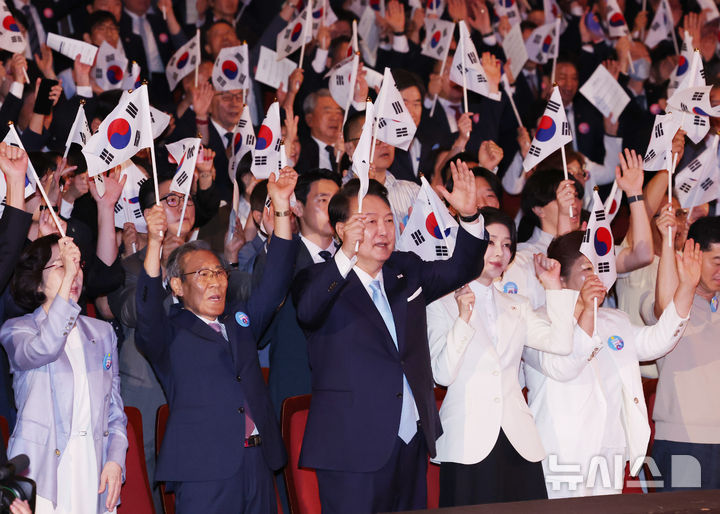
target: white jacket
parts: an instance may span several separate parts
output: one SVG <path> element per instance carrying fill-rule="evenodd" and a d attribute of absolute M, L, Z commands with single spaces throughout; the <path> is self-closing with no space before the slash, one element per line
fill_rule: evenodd
<path fill-rule="evenodd" d="M 607 404 L 600 381 L 621 380 L 621 422 L 626 443 L 625 456 L 630 461 L 633 477 L 639 470 L 640 458 L 645 456 L 650 434 L 647 411 L 638 362 L 654 360 L 671 351 L 682 336 L 688 318 L 681 318 L 671 301 L 656 325 L 647 327 L 634 326 L 626 313 L 620 310 L 603 308 L 598 310 L 597 328 L 599 339 L 594 340 L 576 325 L 572 354 L 565 356 L 549 355 L 526 349 L 524 353 L 526 382 L 529 389 L 528 400 L 544 445 L 549 455 L 557 455 L 559 464 L 580 464 L 585 470 L 592 457 L 600 454 L 606 425 Z M 608 377 L 597 377 L 597 369 L 589 364 L 600 351 L 610 355 L 618 373 Z"/>
<path fill-rule="evenodd" d="M 477 310 L 472 313 L 469 324 L 460 319 L 457 303 L 452 293 L 427 306 L 427 320 L 432 367 L 435 381 L 440 385 L 449 386 L 440 411 L 440 416 L 444 433 L 438 440 L 436 461 L 474 464 L 483 460 L 493 448 L 502 427 L 509 440 L 521 456 L 531 462 L 540 461 L 546 454 L 518 381 L 518 373 L 523 347 L 527 345 L 545 351 L 569 354 L 572 346 L 573 328 L 572 314 L 578 293 L 570 290 L 547 291 L 547 316 L 532 310 L 528 300 L 524 296 L 502 293 L 492 287 L 497 313 L 498 346 L 494 346 L 483 326 L 484 321 Z"/>

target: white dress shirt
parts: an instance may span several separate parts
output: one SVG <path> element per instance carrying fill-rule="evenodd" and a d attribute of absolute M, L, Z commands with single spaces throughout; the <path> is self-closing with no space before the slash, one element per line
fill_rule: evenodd
<path fill-rule="evenodd" d="M 133 32 L 142 38 L 146 56 L 147 63 L 151 73 L 165 73 L 165 68 L 156 43 L 152 28 L 145 14 L 140 16 L 125 9 L 125 13 L 131 18 L 132 22 Z"/>
<path fill-rule="evenodd" d="M 320 252 L 327 251 L 334 256 L 336 249 L 334 242 L 331 241 L 330 246 L 324 249 L 300 234 L 300 240 L 304 243 L 310 254 L 312 258 L 314 263 L 321 263 L 326 262 L 324 258 L 320 256 Z"/>
<path fill-rule="evenodd" d="M 335 163 L 331 163 L 330 154 L 326 148 L 328 144 L 324 142 L 313 136 L 312 135 L 312 140 L 317 144 L 318 148 L 318 157 L 319 155 L 318 167 L 321 168 L 333 170 L 335 169 Z"/>

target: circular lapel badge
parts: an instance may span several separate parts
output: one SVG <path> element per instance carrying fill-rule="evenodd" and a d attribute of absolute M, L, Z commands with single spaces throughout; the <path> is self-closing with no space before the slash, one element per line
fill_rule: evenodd
<path fill-rule="evenodd" d="M 112 357 L 110 353 L 108 353 L 104 356 L 103 361 L 103 365 L 106 370 L 110 369 L 112 365 Z"/>
<path fill-rule="evenodd" d="M 503 287 L 503 291 L 508 294 L 517 294 L 518 292 L 518 288 L 517 284 L 511 281 L 505 283 Z"/>
<path fill-rule="evenodd" d="M 717 293 L 711 300 L 710 304 L 711 310 L 713 313 L 717 312 L 718 308 L 719 299 Z"/>
<path fill-rule="evenodd" d="M 617 351 L 622 350 L 624 346 L 624 342 L 622 338 L 618 336 L 613 335 L 608 338 L 608 346 L 613 350 Z"/>
<path fill-rule="evenodd" d="M 244 327 L 248 327 L 250 324 L 249 316 L 245 313 L 240 311 L 238 311 L 235 315 L 236 322 L 241 326 Z"/>
<path fill-rule="evenodd" d="M 590 131 L 590 126 L 587 122 L 583 122 L 578 125 L 578 131 L 582 134 L 588 134 Z"/>

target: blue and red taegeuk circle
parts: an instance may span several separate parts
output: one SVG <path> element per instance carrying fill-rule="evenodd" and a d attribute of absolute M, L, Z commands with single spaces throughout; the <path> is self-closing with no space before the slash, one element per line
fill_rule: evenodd
<path fill-rule="evenodd" d="M 436 219 L 435 214 L 431 212 L 427 217 L 425 222 L 426 228 L 429 234 L 437 239 L 443 239 L 443 235 L 441 230 Z M 445 237 L 449 236 L 451 231 L 449 227 L 445 231 Z"/>
<path fill-rule="evenodd" d="M 225 60 L 221 66 L 222 72 L 228 79 L 232 80 L 236 78 L 238 74 L 238 68 L 236 63 L 232 60 Z"/>
<path fill-rule="evenodd" d="M 3 20 L 2 24 L 4 29 L 7 30 L 14 32 L 19 32 L 20 30 L 13 16 L 11 15 L 7 15 Z"/>
<path fill-rule="evenodd" d="M 302 23 L 298 22 L 293 28 L 291 32 L 290 39 L 293 42 L 297 41 L 301 35 L 302 31 Z"/>
<path fill-rule="evenodd" d="M 121 150 L 128 146 L 132 135 L 132 130 L 128 121 L 122 118 L 119 118 L 112 121 L 109 125 L 107 131 L 107 137 L 112 147 L 118 150 Z"/>
<path fill-rule="evenodd" d="M 438 45 L 440 41 L 442 36 L 440 31 L 439 30 L 434 32 L 430 41 L 430 44 L 431 48 L 434 48 Z"/>
<path fill-rule="evenodd" d="M 623 14 L 619 12 L 615 12 L 610 16 L 609 25 L 613 27 L 620 27 L 626 24 Z"/>
<path fill-rule="evenodd" d="M 181 55 L 177 61 L 176 65 L 178 69 L 182 69 L 188 63 L 189 57 L 189 53 L 186 51 Z"/>
<path fill-rule="evenodd" d="M 597 255 L 601 257 L 608 254 L 611 250 L 613 245 L 613 240 L 612 235 L 608 229 L 604 227 L 599 227 L 596 231 L 594 235 L 594 247 Z"/>
<path fill-rule="evenodd" d="M 120 82 L 123 78 L 124 74 L 122 68 L 116 65 L 112 65 L 107 68 L 106 75 L 107 79 L 110 83 L 114 85 Z"/>
<path fill-rule="evenodd" d="M 269 147 L 273 140 L 274 136 L 271 129 L 267 125 L 262 125 L 259 130 L 257 135 L 256 146 L 256 150 L 264 150 Z"/>
<path fill-rule="evenodd" d="M 545 142 L 550 140 L 556 134 L 557 127 L 553 119 L 549 116 L 543 116 L 540 121 L 538 125 L 537 131 L 534 138 L 541 142 Z"/>

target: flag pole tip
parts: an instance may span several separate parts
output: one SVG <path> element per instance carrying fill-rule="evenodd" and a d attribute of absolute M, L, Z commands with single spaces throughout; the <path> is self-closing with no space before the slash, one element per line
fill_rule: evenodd
<path fill-rule="evenodd" d="M 10 126 L 14 125 L 13 121 L 9 121 L 8 120 L 7 125 Z"/>
<path fill-rule="evenodd" d="M 599 185 L 598 187 L 597 185 L 593 187 L 593 190 L 597 192 L 599 192 Z"/>
<path fill-rule="evenodd" d="M 133 91 L 133 89 L 129 89 L 127 90 L 128 94 L 131 94 Z"/>
<path fill-rule="evenodd" d="M 84 98 L 82 100 L 81 98 L 79 102 L 80 104 L 81 105 L 85 105 L 86 101 Z"/>
<path fill-rule="evenodd" d="M 366 102 L 372 102 L 372 100 L 369 96 L 366 98 Z"/>
<path fill-rule="evenodd" d="M 555 82 L 553 82 L 552 87 L 554 88 L 558 86 L 559 85 Z"/>

